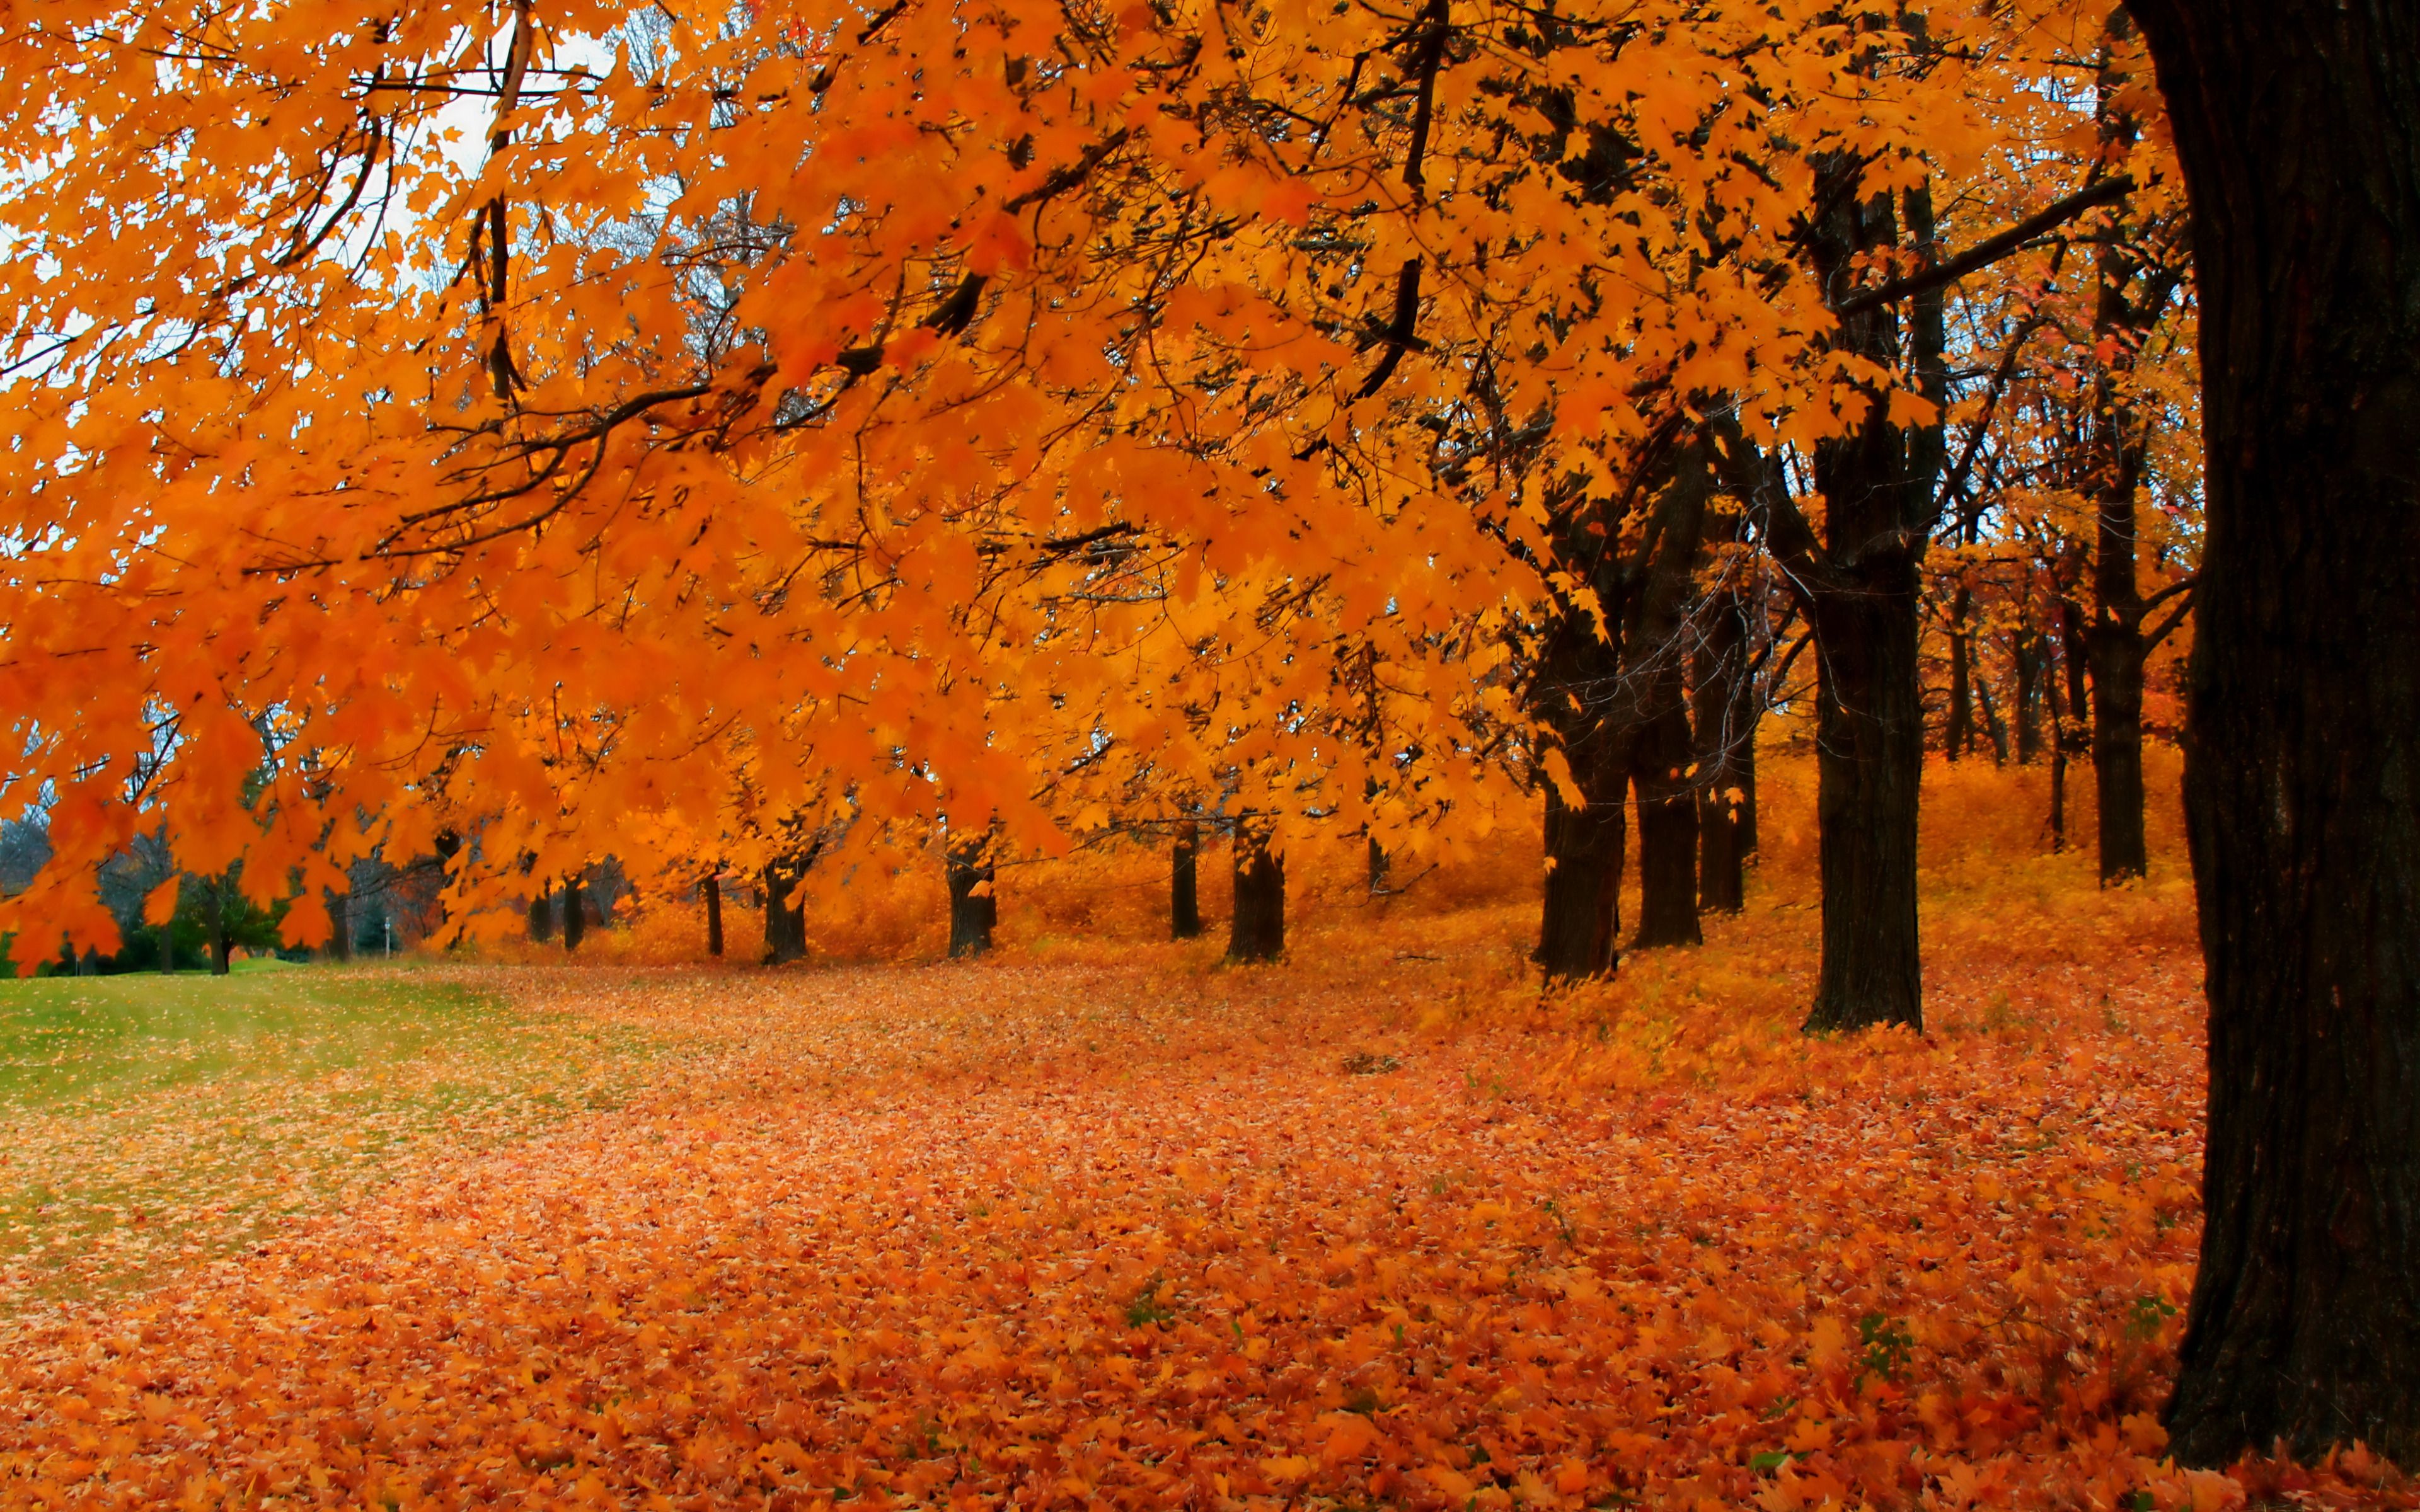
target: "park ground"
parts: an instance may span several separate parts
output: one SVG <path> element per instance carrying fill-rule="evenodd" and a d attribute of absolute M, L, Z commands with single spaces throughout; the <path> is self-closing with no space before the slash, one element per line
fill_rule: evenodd
<path fill-rule="evenodd" d="M 2191 894 L 2171 843 L 2146 883 L 2099 890 L 2086 857 L 2045 854 L 2028 778 L 1951 778 L 1927 838 L 1928 1032 L 1813 1041 L 1796 1032 L 1815 963 L 1807 838 L 1776 817 L 1749 913 L 1711 922 L 1705 948 L 1634 955 L 1617 982 L 1543 999 L 1520 963 L 1528 905 L 1466 894 L 1371 904 L 1305 883 L 1286 964 L 1228 969 L 1216 947 L 1015 927 L 994 958 L 761 968 L 453 960 L 0 985 L 0 1506 L 435 1507 L 2096 1508 L 2415 1505 L 2410 1484 L 2359 1452 L 2317 1468 L 2248 1461 L 2228 1475 L 2173 1465 L 2155 1414 L 2173 1367 L 2196 1239 L 2202 1055 Z"/>

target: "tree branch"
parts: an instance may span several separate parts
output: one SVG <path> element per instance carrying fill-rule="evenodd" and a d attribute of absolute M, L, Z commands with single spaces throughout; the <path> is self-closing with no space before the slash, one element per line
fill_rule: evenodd
<path fill-rule="evenodd" d="M 2068 221 L 2086 210 L 2125 197 L 2136 187 L 2131 176 L 2120 175 L 2080 190 L 1958 255 L 1906 279 L 1895 280 L 1852 295 L 1833 307 L 1836 317 L 1844 319 L 1880 305 L 1939 288 L 2014 252 L 2038 236 Z"/>

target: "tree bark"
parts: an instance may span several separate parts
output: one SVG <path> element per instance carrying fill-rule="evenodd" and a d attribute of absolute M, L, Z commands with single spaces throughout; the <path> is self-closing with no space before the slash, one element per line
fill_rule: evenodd
<path fill-rule="evenodd" d="M 701 883 L 705 909 L 707 937 L 707 950 L 710 957 L 721 958 L 724 952 L 724 935 L 721 888 L 718 875 L 709 872 Z"/>
<path fill-rule="evenodd" d="M 533 942 L 544 944 L 553 935 L 553 919 L 554 903 L 551 882 L 542 882 L 539 891 L 532 897 L 527 906 L 526 918 L 528 936 Z"/>
<path fill-rule="evenodd" d="M 2408 1467 L 2420 1466 L 2420 601 L 2412 579 L 2420 552 L 2420 8 L 2392 0 L 2137 0 L 2193 202 L 2208 472 L 2186 734 L 2186 806 L 2210 1005 L 2210 1091 L 2201 1256 L 2167 1418 L 2173 1450 L 2187 1462 L 2215 1465 L 2281 1441 L 2305 1458 L 2355 1439 Z"/>
<path fill-rule="evenodd" d="M 1803 521 L 1792 522 L 1786 543 L 1820 656 L 1817 708 L 1819 845 L 1823 923 L 1818 984 L 1807 1026 L 1811 1032 L 1845 1031 L 1890 1023 L 1922 1029 L 1916 892 L 1917 833 L 1924 733 L 1919 656 L 1921 557 L 1940 513 L 1937 486 L 1947 453 L 1939 421 L 1905 426 L 1892 423 L 1885 395 L 1876 393 L 1858 429 L 1815 446 L 1815 485 L 1827 505 L 1820 552 Z M 1832 301 L 1845 299 L 1862 256 L 1899 244 L 1899 213 L 1904 209 L 1909 240 L 1929 251 L 1934 239 L 1929 190 L 1858 197 L 1852 184 L 1820 224 L 1810 247 Z M 1910 299 L 1905 333 L 1890 305 L 1873 305 L 1842 319 L 1838 345 L 1873 361 L 1912 369 L 1926 398 L 1947 398 L 1946 330 L 1938 289 Z M 1850 162 L 1826 172 L 1863 173 Z"/>
<path fill-rule="evenodd" d="M 1198 892 L 1199 825 L 1192 820 L 1179 825 L 1171 849 L 1171 938 L 1177 940 L 1198 938 L 1203 932 Z"/>
<path fill-rule="evenodd" d="M 2103 886 L 2144 874 L 2148 866 L 2142 752 L 2142 712 L 2145 660 L 2144 603 L 2138 578 L 2137 498 L 2148 455 L 2148 433 L 2127 390 L 2135 353 L 2167 301 L 2167 290 L 2148 278 L 2141 260 L 2114 227 L 2096 255 L 2095 349 L 2100 352 L 2090 420 L 2087 464 L 2096 505 L 2094 579 L 2096 612 L 2086 636 L 2092 687 L 2090 745 L 2095 773 L 2099 872 Z M 2139 136 L 2139 124 L 2117 104 L 2127 81 L 2105 62 L 2098 87 L 2100 131 L 2104 149 L 2123 149 Z M 2110 22 L 2113 38 L 2131 38 L 2132 26 L 2121 8 Z"/>
<path fill-rule="evenodd" d="M 951 903 L 949 954 L 952 959 L 979 956 L 991 949 L 997 920 L 997 900 L 993 890 L 997 872 L 989 851 L 988 833 L 953 843 L 946 855 L 946 867 Z"/>
<path fill-rule="evenodd" d="M 1668 686 L 1654 698 L 1656 712 L 1634 752 L 1633 779 L 1639 811 L 1641 910 L 1634 949 L 1699 945 L 1703 940 L 1698 910 L 1698 796 L 1688 770 L 1693 762 L 1692 738 L 1677 666 L 1662 680 Z"/>
<path fill-rule="evenodd" d="M 331 958 L 337 962 L 348 962 L 351 959 L 353 940 L 349 893 L 331 890 L 327 895 L 332 925 L 329 950 Z"/>
<path fill-rule="evenodd" d="M 576 952 L 584 936 L 586 924 L 581 878 L 576 873 L 564 878 L 562 939 L 566 952 Z"/>
<path fill-rule="evenodd" d="M 231 931 L 228 919 L 227 879 L 222 878 L 210 884 L 211 904 L 209 921 L 209 927 L 210 971 L 213 976 L 225 976 L 231 973 Z"/>
<path fill-rule="evenodd" d="M 762 871 L 764 918 L 764 964 L 778 964 L 801 960 L 808 954 L 803 923 L 803 880 L 813 857 L 802 860 L 795 856 L 780 857 L 767 864 Z"/>
<path fill-rule="evenodd" d="M 1238 819 L 1233 841 L 1233 903 L 1227 959 L 1235 962 L 1273 962 L 1283 953 L 1285 926 L 1285 883 L 1282 855 L 1271 848 L 1271 835 L 1265 822 Z"/>
<path fill-rule="evenodd" d="M 2057 660 L 2048 690 L 2053 728 L 2050 825 L 2053 853 L 2065 852 L 2069 826 L 2068 777 L 2073 754 L 2089 748 L 2088 699 L 2082 610 L 2063 590 L 2057 603 Z M 2057 680 L 2062 674 L 2066 684 L 2063 692 Z"/>
<path fill-rule="evenodd" d="M 2041 671 L 2041 640 L 2028 623 L 2020 626 L 2014 635 L 2013 658 L 2016 687 L 2012 715 L 2015 724 L 2016 760 L 2020 765 L 2032 765 L 2039 762 L 2041 748 L 2041 706 L 2044 700 Z"/>
<path fill-rule="evenodd" d="M 1966 628 L 1972 610 L 1972 589 L 1962 580 L 1953 596 L 1948 632 L 1950 685 L 1944 740 L 1945 758 L 1953 763 L 1971 752 L 1974 734 L 1974 706 L 1970 640 Z"/>
<path fill-rule="evenodd" d="M 1626 846 L 1625 776 L 1620 770 L 1603 771 L 1593 763 L 1585 770 L 1575 765 L 1574 775 L 1585 801 L 1575 808 L 1551 782 L 1546 787 L 1544 839 L 1546 867 L 1539 943 L 1534 957 L 1550 980 L 1573 980 L 1611 974 L 1618 965 L 1621 877 Z"/>
<path fill-rule="evenodd" d="M 1702 910 L 1737 913 L 1745 906 L 1745 864 L 1752 843 L 1755 729 L 1762 710 L 1747 649 L 1747 603 L 1735 589 L 1726 590 L 1713 605 L 1695 655 L 1695 723 L 1701 775 L 1699 825 L 1699 903 Z"/>

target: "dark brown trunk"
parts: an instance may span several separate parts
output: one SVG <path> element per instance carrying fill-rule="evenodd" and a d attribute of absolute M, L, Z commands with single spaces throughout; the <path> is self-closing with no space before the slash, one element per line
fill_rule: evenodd
<path fill-rule="evenodd" d="M 1692 738 L 1677 667 L 1660 682 L 1666 689 L 1654 699 L 1658 708 L 1634 751 L 1633 779 L 1639 811 L 1641 910 L 1634 949 L 1701 945 L 1702 935 L 1698 910 L 1698 797 L 1688 770 L 1693 763 Z"/>
<path fill-rule="evenodd" d="M 1998 714 L 1991 689 L 1991 682 L 1987 676 L 1978 676 L 1974 683 L 1976 702 L 1984 733 L 1992 746 L 1995 764 L 2005 766 L 2009 756 L 2008 731 Z"/>
<path fill-rule="evenodd" d="M 952 959 L 979 956 L 991 950 L 998 915 L 993 887 L 997 877 L 987 835 L 954 843 L 947 854 L 946 866 L 951 904 L 949 954 Z"/>
<path fill-rule="evenodd" d="M 1198 895 L 1199 825 L 1191 820 L 1180 825 L 1171 850 L 1171 938 L 1178 940 L 1198 938 L 1203 932 Z"/>
<path fill-rule="evenodd" d="M 230 975 L 232 943 L 228 917 L 227 890 L 231 884 L 223 878 L 211 885 L 211 904 L 209 921 L 210 971 L 213 976 Z"/>
<path fill-rule="evenodd" d="M 1917 935 L 1916 852 L 1923 734 L 1913 563 L 1900 554 L 1877 551 L 1859 575 L 1869 583 L 1869 594 L 1829 595 L 1818 608 L 1819 678 L 1817 721 L 1819 861 L 1822 893 L 1822 961 L 1809 1029 L 1838 1032 L 1888 1023 L 1921 1027 L 1921 990 Z"/>
<path fill-rule="evenodd" d="M 1699 830 L 1699 900 L 1701 910 L 1737 913 L 1745 907 L 1745 864 L 1752 837 L 1753 745 L 1761 706 L 1747 652 L 1747 602 L 1735 589 L 1720 594 L 1709 609 L 1705 630 L 1695 654 L 1693 700 L 1700 772 Z"/>
<path fill-rule="evenodd" d="M 1264 823 L 1239 819 L 1233 840 L 1233 903 L 1227 959 L 1237 962 L 1271 962 L 1283 953 L 1285 926 L 1285 886 L 1282 856 L 1272 849 L 1270 833 Z"/>
<path fill-rule="evenodd" d="M 564 878 L 562 939 L 566 952 L 576 952 L 584 936 L 586 923 L 581 877 L 575 874 Z"/>
<path fill-rule="evenodd" d="M 2072 758 L 2089 748 L 2088 701 L 2082 612 L 2071 597 L 2063 594 L 2057 602 L 2057 674 L 2064 677 L 2063 690 L 2055 675 L 2048 688 L 2053 718 L 2053 744 L 2050 824 L 2053 852 L 2065 852 L 2069 829 L 2068 778 Z"/>
<path fill-rule="evenodd" d="M 705 877 L 701 885 L 705 907 L 708 955 L 719 959 L 724 952 L 724 935 L 721 891 L 719 876 L 711 873 Z"/>
<path fill-rule="evenodd" d="M 1389 856 L 1383 845 L 1373 834 L 1366 839 L 1366 890 L 1373 895 L 1386 892 L 1390 865 Z"/>
<path fill-rule="evenodd" d="M 762 871 L 764 964 L 778 964 L 802 960 L 807 954 L 803 918 L 803 879 L 809 863 L 795 857 L 783 857 L 768 864 Z"/>
<path fill-rule="evenodd" d="M 533 942 L 545 943 L 552 937 L 554 906 L 551 884 L 542 884 L 539 891 L 531 898 L 526 910 L 526 920 L 528 935 Z"/>
<path fill-rule="evenodd" d="M 176 970 L 174 937 L 174 918 L 160 926 L 158 969 L 163 974 L 174 974 Z"/>
<path fill-rule="evenodd" d="M 349 894 L 331 891 L 327 897 L 332 927 L 329 945 L 330 959 L 338 962 L 349 962 L 352 952 L 352 927 Z"/>
<path fill-rule="evenodd" d="M 1619 895 L 1627 835 L 1623 779 L 1621 773 L 1574 770 L 1586 802 L 1573 807 L 1551 782 L 1546 788 L 1544 838 L 1546 867 L 1539 944 L 1534 957 L 1550 980 L 1572 980 L 1610 974 L 1618 965 Z"/>
<path fill-rule="evenodd" d="M 1919 563 L 1940 509 L 1936 489 L 1946 453 L 1939 424 L 1904 427 L 1890 423 L 1885 398 L 1876 394 L 1859 429 L 1814 449 L 1815 486 L 1827 501 L 1822 559 L 1801 577 L 1820 656 L 1817 725 L 1819 845 L 1823 919 L 1821 965 L 1807 1029 L 1826 1033 L 1889 1024 L 1922 1029 L 1916 892 L 1917 834 L 1924 730 L 1919 656 Z M 1929 251 L 1934 238 L 1928 191 L 1842 198 L 1814 243 L 1819 265 L 1835 300 L 1849 288 L 1861 255 L 1898 243 L 1896 208 L 1905 208 L 1909 240 Z M 1910 364 L 1929 398 L 1946 395 L 1945 331 L 1940 298 L 1933 293 L 1910 300 L 1905 338 L 1890 306 L 1877 307 L 1844 319 L 1839 345 L 1877 362 Z"/>
<path fill-rule="evenodd" d="M 2420 548 L 2420 8 L 2397 0 L 2138 0 L 2194 205 L 2208 493 L 2186 733 L 2186 805 L 2210 1002 L 2210 1088 L 2201 1254 L 2168 1421 L 2172 1450 L 2190 1463 L 2216 1465 L 2281 1442 L 2304 1458 L 2356 1440 L 2407 1467 L 2420 1467 L 2420 601 L 2411 579 Z"/>
<path fill-rule="evenodd" d="M 2105 885 L 2143 875 L 2148 868 L 2142 743 L 2145 650 L 2139 625 L 2139 599 L 2134 625 L 2103 625 L 2095 633 L 2090 649 L 2092 666 L 2091 746 L 2095 779 L 2100 878 Z"/>
<path fill-rule="evenodd" d="M 2117 226 L 2097 254 L 2096 350 L 2102 354 L 2093 392 L 2087 463 L 2097 507 L 2093 573 L 2096 612 L 2086 639 L 2092 680 L 2091 747 L 2095 777 L 2100 880 L 2105 885 L 2143 874 L 2148 867 L 2142 753 L 2142 710 L 2145 658 L 2144 603 L 2138 581 L 2137 495 L 2147 458 L 2148 436 L 2129 393 L 2134 355 L 2168 299 L 2165 288 L 2150 278 Z M 2105 63 L 2099 87 L 2101 135 L 2105 149 L 2123 150 L 2140 134 L 2136 121 L 2116 104 L 2127 82 Z M 2112 32 L 2132 35 L 2122 8 L 2113 17 Z"/>
<path fill-rule="evenodd" d="M 2016 758 L 2020 765 L 2034 765 L 2040 759 L 2041 751 L 2041 707 L 2044 701 L 2044 681 L 2041 675 L 2042 646 L 2040 636 L 2028 625 L 2021 625 L 2014 635 L 2013 657 L 2015 687 L 2014 709 Z"/>
<path fill-rule="evenodd" d="M 1950 684 L 1944 742 L 1945 757 L 1954 763 L 1969 753 L 1973 743 L 1974 711 L 1970 640 L 1966 628 L 1972 610 L 1972 590 L 1962 582 L 1953 595 L 1948 634 Z"/>

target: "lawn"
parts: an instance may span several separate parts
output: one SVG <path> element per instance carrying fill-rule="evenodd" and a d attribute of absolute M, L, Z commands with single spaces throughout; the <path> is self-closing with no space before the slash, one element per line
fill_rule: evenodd
<path fill-rule="evenodd" d="M 509 1008 L 492 996 L 412 970 L 299 966 L 269 961 L 243 964 L 231 977 L 140 975 L 0 981 L 0 1318 L 17 1319 L 45 1301 L 108 1298 L 175 1268 L 231 1253 L 284 1221 L 321 1211 L 389 1176 L 412 1158 L 491 1148 L 585 1109 L 613 1103 L 646 1060 L 647 1038 L 633 1031 Z"/>

